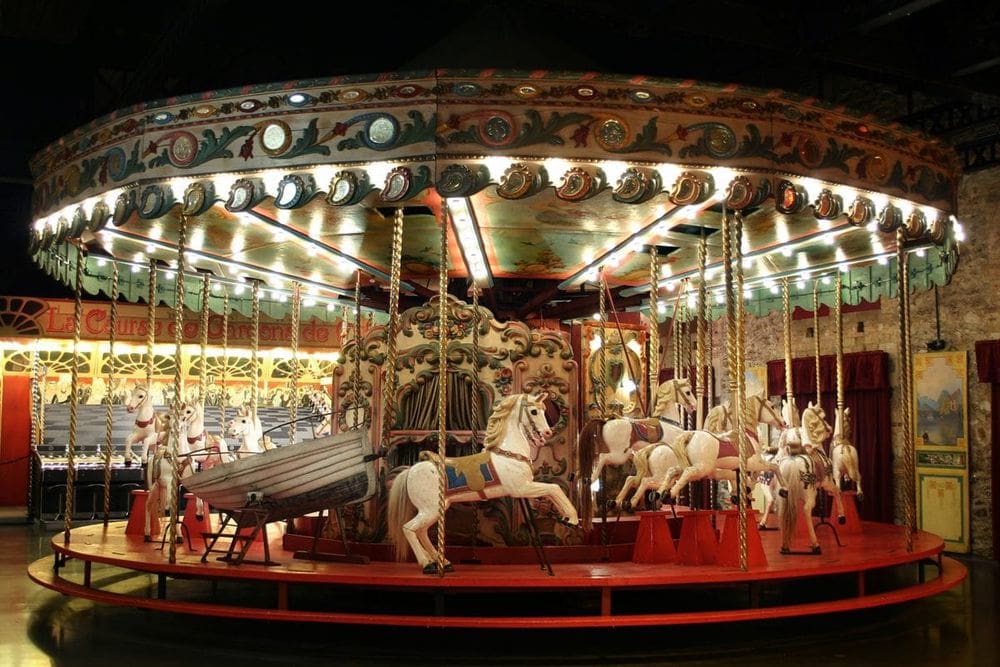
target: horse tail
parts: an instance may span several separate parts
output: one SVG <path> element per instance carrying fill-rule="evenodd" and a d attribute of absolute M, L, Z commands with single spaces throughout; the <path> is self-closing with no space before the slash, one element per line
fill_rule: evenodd
<path fill-rule="evenodd" d="M 650 467 L 649 466 L 649 458 L 655 448 L 659 447 L 661 443 L 654 443 L 642 448 L 639 452 L 635 454 L 634 459 L 636 470 L 636 477 L 640 479 L 649 476 Z"/>
<path fill-rule="evenodd" d="M 783 544 L 789 544 L 796 529 L 796 523 L 798 507 L 803 498 L 803 483 L 801 477 L 800 460 L 798 456 L 791 456 L 784 460 L 789 464 L 782 464 L 780 468 L 786 487 L 787 494 L 781 506 L 781 527 Z"/>
<path fill-rule="evenodd" d="M 592 473 L 598 453 L 603 443 L 602 431 L 605 421 L 598 419 L 591 419 L 582 429 L 578 443 L 578 475 L 582 481 L 580 496 L 580 510 L 581 522 L 585 530 L 589 530 L 592 526 L 594 508 L 590 486 Z"/>
<path fill-rule="evenodd" d="M 388 517 L 387 521 L 390 540 L 393 545 L 396 560 L 401 562 L 406 560 L 408 553 L 408 545 L 403 532 L 403 524 L 415 515 L 415 508 L 410 499 L 407 489 L 407 480 L 409 469 L 405 469 L 394 479 L 390 492 L 388 502 Z"/>

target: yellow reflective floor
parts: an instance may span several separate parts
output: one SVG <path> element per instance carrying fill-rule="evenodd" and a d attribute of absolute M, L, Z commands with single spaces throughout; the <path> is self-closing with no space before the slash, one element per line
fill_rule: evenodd
<path fill-rule="evenodd" d="M 49 553 L 50 534 L 30 525 L 2 525 L 0 535 L 0 667 L 47 665 L 118 667 L 155 667 L 161 665 L 462 665 L 645 664 L 798 666 L 841 665 L 856 667 L 864 665 L 1000 665 L 1000 598 L 997 591 L 998 563 L 968 559 L 969 577 L 960 587 L 934 598 L 877 610 L 790 620 L 692 627 L 573 631 L 492 631 L 368 628 L 204 618 L 105 606 L 62 596 L 32 584 L 25 574 L 27 564 Z M 151 577 L 129 576 L 121 586 L 156 588 Z"/>

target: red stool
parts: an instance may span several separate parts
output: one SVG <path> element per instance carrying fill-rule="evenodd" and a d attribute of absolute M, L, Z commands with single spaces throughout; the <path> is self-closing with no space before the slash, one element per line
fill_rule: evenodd
<path fill-rule="evenodd" d="M 841 493 L 843 502 L 846 524 L 840 525 L 837 521 L 837 513 L 836 503 L 832 496 L 829 500 L 830 512 L 829 516 L 830 521 L 836 525 L 839 532 L 846 534 L 859 534 L 863 532 L 862 524 L 858 513 L 856 501 L 857 491 L 845 491 Z"/>
<path fill-rule="evenodd" d="M 720 566 L 739 567 L 739 531 L 738 510 L 728 510 L 723 512 L 725 519 L 716 562 Z M 748 563 L 749 567 L 763 567 L 767 565 L 767 560 L 758 528 L 756 512 L 749 509 L 746 514 L 747 528 Z"/>
<path fill-rule="evenodd" d="M 207 503 L 204 503 L 204 514 L 200 520 L 197 516 L 197 505 L 194 494 L 188 493 L 184 496 L 186 502 L 182 523 L 191 539 L 192 544 L 205 533 L 212 533 L 211 518 L 209 512 L 210 508 Z"/>
<path fill-rule="evenodd" d="M 149 493 L 147 490 L 133 490 L 131 493 L 131 504 L 125 531 L 126 536 L 133 536 L 144 537 L 145 533 L 145 521 L 146 509 Z M 160 526 L 159 517 L 151 517 L 150 527 L 151 533 L 151 537 L 158 537 L 160 530 Z"/>
<path fill-rule="evenodd" d="M 691 511 L 682 515 L 682 521 L 681 534 L 677 552 L 679 563 L 685 565 L 701 565 L 714 564 L 717 558 L 718 544 L 716 533 L 711 521 L 715 513 L 711 511 Z"/>
<path fill-rule="evenodd" d="M 659 511 L 645 511 L 636 513 L 640 517 L 632 558 L 632 563 L 666 563 L 673 562 L 678 558 L 667 521 L 667 513 Z"/>

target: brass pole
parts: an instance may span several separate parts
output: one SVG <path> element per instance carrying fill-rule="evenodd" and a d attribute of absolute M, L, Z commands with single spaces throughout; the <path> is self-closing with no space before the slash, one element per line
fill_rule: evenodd
<path fill-rule="evenodd" d="M 389 319 L 386 328 L 386 362 L 384 366 L 383 385 L 383 418 L 381 444 L 383 451 L 387 451 L 391 444 L 390 439 L 391 431 L 395 425 L 397 411 L 396 396 L 398 378 L 396 369 L 397 357 L 397 338 L 399 326 L 399 297 L 401 274 L 401 252 L 404 218 L 402 209 L 397 207 L 394 218 L 389 299 L 388 309 Z"/>
<path fill-rule="evenodd" d="M 220 382 L 221 386 L 220 413 L 221 429 L 225 434 L 226 426 L 226 411 L 228 400 L 228 390 L 227 386 L 228 372 L 228 329 L 229 307 L 229 299 L 228 288 L 223 286 L 222 341 L 222 366 Z"/>
<path fill-rule="evenodd" d="M 648 344 L 648 356 L 647 360 L 648 374 L 648 393 L 649 399 L 647 404 L 650 408 L 654 407 L 659 383 L 659 326 L 658 297 L 659 265 L 658 248 L 654 245 L 650 245 L 650 252 L 649 275 L 650 281 L 649 297 L 650 309 L 650 330 Z"/>
<path fill-rule="evenodd" d="M 250 342 L 251 348 L 251 365 L 250 372 L 252 379 L 249 414 L 255 425 L 257 421 L 258 396 L 259 388 L 259 337 L 260 315 L 260 280 L 254 279 L 251 283 L 251 338 Z"/>
<path fill-rule="evenodd" d="M 908 253 L 905 248 L 903 232 L 901 228 L 896 234 L 897 257 L 897 279 L 899 306 L 901 408 L 903 442 L 904 512 L 903 522 L 905 528 L 906 548 L 909 553 L 913 550 L 913 535 L 916 529 L 914 440 L 913 435 L 913 404 L 912 359 L 909 302 Z"/>
<path fill-rule="evenodd" d="M 794 397 L 792 363 L 791 307 L 790 302 L 790 280 L 787 276 L 783 281 L 783 329 L 785 392 L 785 396 L 788 412 L 789 426 L 798 426 L 799 419 Z"/>
<path fill-rule="evenodd" d="M 209 317 L 210 275 L 206 272 L 202 274 L 201 306 L 200 315 L 200 328 L 199 387 L 199 399 L 204 415 L 205 403 L 207 397 L 208 381 L 207 349 L 208 341 Z M 183 276 L 178 273 L 177 280 L 183 280 Z"/>
<path fill-rule="evenodd" d="M 707 239 L 702 235 L 698 248 L 698 305 L 696 354 L 697 354 L 695 379 L 697 404 L 695 426 L 698 430 L 703 428 L 706 409 L 707 381 L 708 375 L 706 361 L 710 362 L 710 357 L 706 357 L 706 329 L 708 325 L 708 307 L 707 302 L 708 298 L 705 278 L 707 258 Z"/>
<path fill-rule="evenodd" d="M 737 212 L 733 219 L 734 235 L 732 247 L 733 253 L 733 272 L 735 276 L 734 294 L 735 298 L 737 348 L 737 389 L 738 421 L 737 425 L 739 464 L 737 496 L 739 500 L 738 505 L 738 517 L 739 523 L 738 538 L 740 570 L 746 571 L 749 565 L 746 491 L 748 478 L 747 467 L 750 446 L 747 431 L 757 420 L 750 420 L 746 412 L 745 345 L 745 311 L 744 280 L 742 260 L 742 233 L 743 221 L 741 213 Z"/>
<path fill-rule="evenodd" d="M 598 359 L 601 377 L 598 382 L 594 384 L 599 412 L 602 419 L 607 419 L 609 416 L 607 391 L 606 390 L 609 371 L 609 361 L 606 349 L 607 338 L 605 326 L 607 317 L 606 296 L 606 280 L 604 274 L 604 267 L 599 267 L 599 318 L 598 337 L 600 344 L 598 351 Z"/>
<path fill-rule="evenodd" d="M 813 317 L 814 325 L 813 329 L 814 345 L 815 371 L 816 407 L 821 408 L 822 387 L 821 386 L 821 350 L 820 339 L 819 316 L 819 279 L 814 280 L 813 297 Z"/>
<path fill-rule="evenodd" d="M 154 370 L 155 320 L 157 297 L 157 274 L 156 263 L 155 259 L 150 259 L 148 266 L 148 279 L 147 326 L 146 344 L 147 348 L 146 361 L 146 389 L 152 403 L 153 379 Z"/>

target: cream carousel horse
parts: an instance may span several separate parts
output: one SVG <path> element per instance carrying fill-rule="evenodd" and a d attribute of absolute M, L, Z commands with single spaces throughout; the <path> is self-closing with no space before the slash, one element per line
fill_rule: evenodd
<path fill-rule="evenodd" d="M 778 494 L 778 484 L 777 475 L 772 471 L 769 470 L 758 473 L 755 480 L 755 485 L 761 487 L 761 493 L 764 503 L 758 523 L 758 530 L 767 530 L 767 520 L 770 514 L 775 508 L 775 501 Z M 763 456 L 766 461 L 773 462 L 777 455 L 778 450 L 775 448 L 764 450 Z"/>
<path fill-rule="evenodd" d="M 624 465 L 635 452 L 652 443 L 671 442 L 683 432 L 681 408 L 693 411 L 696 407 L 696 400 L 691 389 L 690 381 L 686 379 L 664 381 L 658 388 L 652 417 L 648 419 L 617 418 L 607 420 L 593 419 L 585 425 L 580 435 L 580 472 L 594 480 L 599 479 L 604 465 Z"/>
<path fill-rule="evenodd" d="M 849 408 L 838 414 L 834 430 L 831 451 L 834 480 L 839 488 L 843 489 L 846 481 L 852 481 L 856 483 L 858 501 L 863 499 L 862 481 L 857 450 L 850 441 L 851 435 Z"/>
<path fill-rule="evenodd" d="M 535 482 L 531 461 L 532 448 L 542 447 L 552 432 L 545 418 L 545 395 L 514 394 L 506 397 L 497 405 L 488 421 L 483 451 L 476 455 L 445 459 L 447 489 L 444 506 L 459 502 L 468 502 L 500 497 L 531 498 L 548 497 L 561 513 L 563 521 L 571 525 L 579 524 L 577 511 L 558 484 Z M 398 560 L 405 560 L 407 543 L 425 573 L 437 573 L 436 551 L 428 535 L 428 528 L 437 521 L 439 514 L 439 460 L 436 454 L 425 452 L 421 461 L 403 471 L 393 482 L 388 501 L 388 527 Z M 445 569 L 451 568 L 446 560 Z"/>
<path fill-rule="evenodd" d="M 641 480 L 631 502 L 634 507 L 646 493 L 655 488 L 656 498 L 663 497 L 668 490 L 671 498 L 676 499 L 689 482 L 707 478 L 724 479 L 735 482 L 740 459 L 730 430 L 722 435 L 702 430 L 685 432 L 672 443 L 651 445 L 640 451 L 635 457 L 637 477 Z M 753 431 L 758 423 L 765 423 L 782 429 L 786 423 L 765 397 L 755 395 L 748 398 L 746 405 L 748 429 L 748 440 L 755 449 L 747 460 L 747 472 L 770 471 L 778 475 L 778 465 L 765 459 L 756 435 Z M 716 429 L 727 429 L 732 420 L 727 407 L 723 407 L 720 419 L 713 424 Z"/>
<path fill-rule="evenodd" d="M 169 422 L 172 417 L 168 412 L 163 419 L 162 444 L 158 444 L 147 466 L 146 479 L 149 494 L 147 498 L 144 531 L 145 541 L 151 541 L 151 522 L 153 517 L 162 517 L 166 509 L 170 485 L 183 483 L 184 478 L 198 470 L 207 469 L 224 462 L 224 456 L 228 458 L 228 446 L 223 438 L 205 433 L 203 411 L 200 405 L 185 403 L 181 405 L 181 417 L 178 428 L 177 457 L 178 479 L 174 480 L 174 474 L 169 445 Z M 196 496 L 196 514 L 200 517 L 204 515 L 204 501 Z"/>
<path fill-rule="evenodd" d="M 126 465 L 132 465 L 134 455 L 132 450 L 135 445 L 142 445 L 141 454 L 139 460 L 145 464 L 149 455 L 150 447 L 155 449 L 158 439 L 158 434 L 164 431 L 164 423 L 162 415 L 157 415 L 154 410 L 151 394 L 145 384 L 139 384 L 133 387 L 126 400 L 125 406 L 128 413 L 135 413 L 134 429 L 126 439 L 124 456 Z"/>
<path fill-rule="evenodd" d="M 821 489 L 833 495 L 837 505 L 838 523 L 846 523 L 839 487 L 834 483 L 832 462 L 823 450 L 823 442 L 832 432 L 821 408 L 810 403 L 802 414 L 802 426 L 785 430 L 779 440 L 778 460 L 781 473 L 781 483 L 779 511 L 782 534 L 781 553 L 790 553 L 791 541 L 796 528 L 797 514 L 800 503 L 805 516 L 812 553 L 819 554 L 820 550 L 811 516 L 816 503 L 817 490 Z"/>
<path fill-rule="evenodd" d="M 230 421 L 227 427 L 227 433 L 241 442 L 240 446 L 235 452 L 238 459 L 249 455 L 261 453 L 275 447 L 269 436 L 263 435 L 262 425 L 259 418 L 251 416 L 248 408 L 244 406 L 239 409 L 235 418 Z"/>

